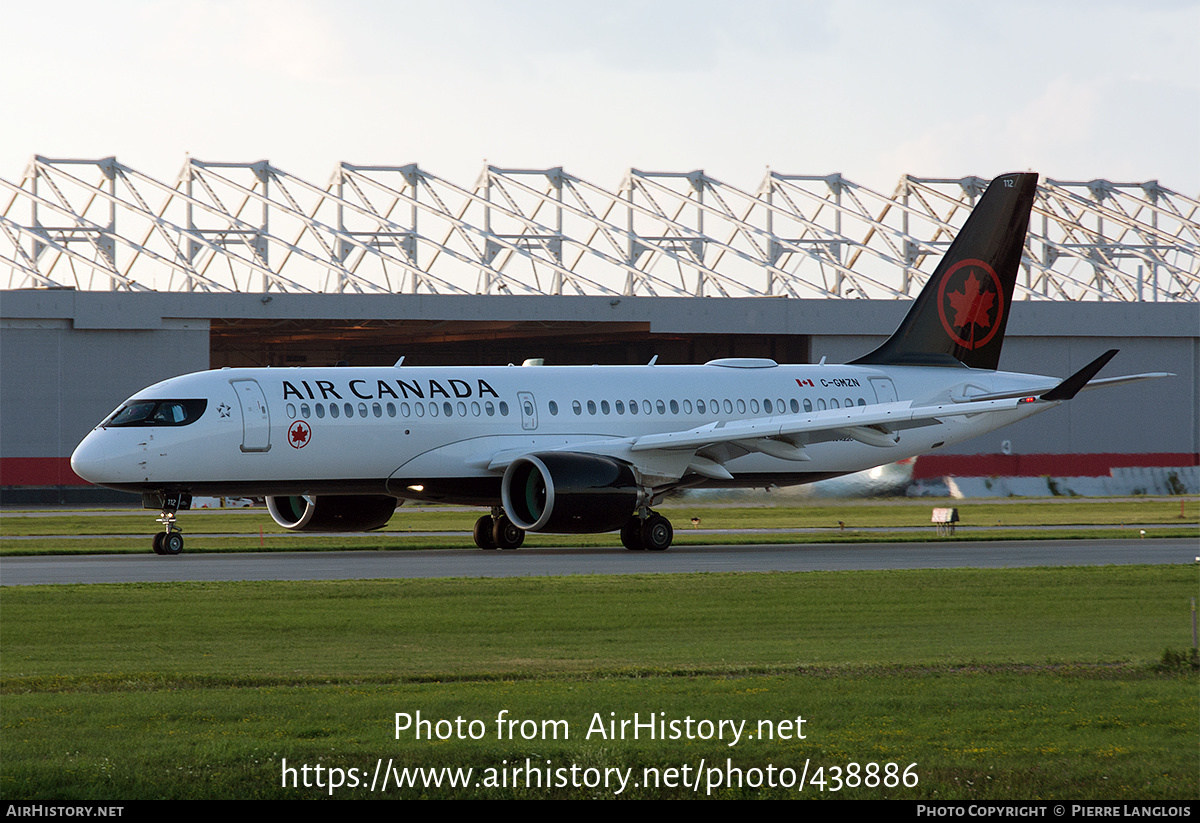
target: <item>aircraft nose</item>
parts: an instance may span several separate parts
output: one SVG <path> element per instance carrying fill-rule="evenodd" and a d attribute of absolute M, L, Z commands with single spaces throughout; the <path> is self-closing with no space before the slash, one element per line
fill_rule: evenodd
<path fill-rule="evenodd" d="M 70 462 L 72 470 L 80 477 L 92 483 L 99 483 L 103 481 L 105 465 L 107 460 L 104 446 L 96 432 L 91 432 L 79 445 L 73 452 Z"/>

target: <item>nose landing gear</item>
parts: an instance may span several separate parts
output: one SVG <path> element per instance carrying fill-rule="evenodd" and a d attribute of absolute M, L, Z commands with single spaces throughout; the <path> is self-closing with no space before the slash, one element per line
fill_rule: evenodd
<path fill-rule="evenodd" d="M 162 509 L 157 522 L 163 525 L 165 530 L 157 533 L 153 539 L 153 551 L 159 555 L 178 555 L 183 551 L 184 543 L 182 532 L 176 521 L 176 510 L 190 508 L 191 494 L 177 492 L 143 493 L 143 508 Z"/>
<path fill-rule="evenodd" d="M 184 543 L 181 529 L 176 523 L 175 513 L 164 509 L 157 521 L 165 526 L 166 530 L 158 532 L 153 539 L 153 548 L 155 553 L 161 555 L 177 555 L 182 552 Z"/>

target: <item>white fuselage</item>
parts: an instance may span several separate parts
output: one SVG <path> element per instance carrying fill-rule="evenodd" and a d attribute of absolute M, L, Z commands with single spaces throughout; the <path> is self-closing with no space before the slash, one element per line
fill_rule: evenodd
<path fill-rule="evenodd" d="M 503 466 L 497 455 L 563 450 L 613 454 L 615 446 L 645 436 L 748 421 L 796 420 L 830 410 L 895 404 L 932 405 L 1046 384 L 1045 377 L 961 368 L 827 365 L 781 366 L 768 361 L 733 360 L 698 366 L 379 367 L 224 369 L 190 374 L 158 383 L 134 395 L 125 405 L 140 400 L 205 400 L 204 412 L 187 425 L 99 425 L 76 449 L 71 465 L 81 477 L 99 485 L 135 491 L 171 489 L 211 495 L 371 494 L 496 505 Z M 717 457 L 732 479 L 690 473 L 676 478 L 649 465 L 637 467 L 656 491 L 676 486 L 755 486 L 795 484 L 862 470 L 948 446 L 1014 422 L 1054 404 L 1037 403 L 1021 408 L 946 418 L 896 432 L 885 444 L 869 444 L 835 430 L 793 438 L 788 448 L 800 447 L 804 456 L 778 456 L 724 442 Z"/>

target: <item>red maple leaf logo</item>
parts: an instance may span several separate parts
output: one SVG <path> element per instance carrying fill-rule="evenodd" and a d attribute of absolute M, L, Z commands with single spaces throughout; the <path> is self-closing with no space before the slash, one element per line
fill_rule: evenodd
<path fill-rule="evenodd" d="M 295 448 L 302 448 L 309 441 L 310 431 L 308 426 L 301 422 L 297 422 L 289 431 L 291 445 Z"/>
<path fill-rule="evenodd" d="M 990 265 L 978 259 L 965 259 L 953 264 L 942 278 L 938 290 L 938 313 L 943 329 L 954 343 L 970 351 L 988 345 L 1003 325 L 1005 306 L 1001 282 Z"/>
<path fill-rule="evenodd" d="M 947 297 L 955 313 L 954 325 L 959 328 L 963 328 L 971 322 L 981 328 L 989 328 L 992 322 L 988 314 L 994 306 L 996 295 L 994 290 L 982 291 L 976 273 L 972 272 L 964 283 L 962 292 L 948 292 Z"/>

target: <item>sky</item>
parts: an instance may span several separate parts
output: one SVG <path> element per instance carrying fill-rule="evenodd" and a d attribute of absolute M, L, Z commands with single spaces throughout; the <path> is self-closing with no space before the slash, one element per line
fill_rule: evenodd
<path fill-rule="evenodd" d="M 850 0 L 609 0 L 585 3 L 572 0 L 394 0 L 223 0 L 0 2 L 6 37 L 0 53 L 0 177 L 17 180 L 30 156 L 93 158 L 108 156 L 171 183 L 188 156 L 211 161 L 271 161 L 276 167 L 324 185 L 338 162 L 393 165 L 412 163 L 460 185 L 471 185 L 486 162 L 503 167 L 557 167 L 613 190 L 629 167 L 659 171 L 703 170 L 729 184 L 754 190 L 769 169 L 792 174 L 841 174 L 888 194 L 902 175 L 953 177 L 1032 169 L 1057 180 L 1150 181 L 1195 198 L 1200 188 L 1200 0 L 1010 0 L 1006 2 Z"/>

